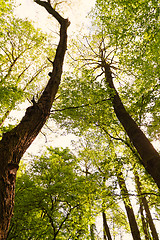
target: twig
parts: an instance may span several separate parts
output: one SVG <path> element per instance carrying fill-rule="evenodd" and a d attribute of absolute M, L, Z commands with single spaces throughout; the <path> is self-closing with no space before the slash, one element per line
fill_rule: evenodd
<path fill-rule="evenodd" d="M 85 107 L 90 105 L 94 105 L 95 103 L 95 105 L 105 101 L 112 100 L 110 98 L 108 99 L 104 99 L 100 101 L 93 103 L 84 104 L 79 106 L 68 107 L 61 109 L 56 109 L 51 111 L 51 113 L 59 111 L 62 111 L 72 109 L 76 109 Z"/>

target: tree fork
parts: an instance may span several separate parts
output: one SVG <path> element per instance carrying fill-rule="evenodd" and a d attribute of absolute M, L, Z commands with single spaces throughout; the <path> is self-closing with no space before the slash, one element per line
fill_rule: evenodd
<path fill-rule="evenodd" d="M 113 90 L 110 97 L 111 97 L 114 110 L 115 113 L 118 119 L 121 123 L 124 128 L 130 139 L 140 156 L 142 161 L 141 162 L 145 168 L 146 170 L 152 177 L 159 188 L 160 190 L 160 156 L 153 146 L 142 131 L 138 126 L 137 124 L 129 114 L 126 110 L 116 89 L 114 85 L 111 71 L 110 66 L 103 58 L 102 61 L 102 66 L 104 70 L 106 83 L 107 83 L 110 89 Z"/>
<path fill-rule="evenodd" d="M 49 1 L 45 2 L 46 1 L 35 0 L 36 3 L 42 6 L 59 22 L 60 26 L 60 38 L 56 53 L 54 60 L 54 65 L 50 79 L 43 93 L 38 102 L 27 108 L 25 115 L 22 119 L 20 123 L 12 130 L 4 134 L 0 143 L 0 240 L 5 240 L 7 237 L 7 233 L 9 228 L 10 222 L 13 212 L 15 192 L 15 185 L 16 175 L 19 165 L 20 160 L 24 153 L 34 140 L 49 117 L 51 108 L 61 80 L 62 70 L 64 59 L 65 54 L 67 47 L 67 29 L 70 24 L 69 20 L 62 17 L 52 7 Z"/>

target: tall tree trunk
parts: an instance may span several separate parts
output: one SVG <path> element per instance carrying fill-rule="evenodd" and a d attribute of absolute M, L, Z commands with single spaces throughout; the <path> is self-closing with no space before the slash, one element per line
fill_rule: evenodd
<path fill-rule="evenodd" d="M 106 236 L 107 238 L 105 239 L 112 240 L 111 234 L 108 226 L 105 212 L 103 210 L 102 214 L 103 220 L 104 236 L 104 240 Z"/>
<path fill-rule="evenodd" d="M 111 72 L 110 66 L 102 57 L 102 66 L 104 70 L 105 74 L 106 83 L 108 84 L 109 88 L 113 90 L 114 91 L 109 91 L 111 92 L 111 96 L 112 102 L 114 109 L 116 115 L 119 120 L 127 133 L 130 139 L 137 151 L 141 157 L 143 166 L 144 166 L 148 173 L 151 175 L 158 186 L 160 189 L 160 156 L 156 150 L 154 148 L 145 135 L 138 126 L 126 110 L 115 87 L 113 83 L 112 73 Z"/>
<path fill-rule="evenodd" d="M 105 211 L 105 203 L 104 199 L 106 198 L 105 194 L 106 190 L 105 192 L 106 188 L 106 178 L 104 175 L 103 177 L 102 192 L 103 192 L 102 197 L 103 201 L 102 202 L 102 214 L 103 224 L 104 240 L 112 240 L 112 239 L 109 228 L 107 222 Z"/>
<path fill-rule="evenodd" d="M 125 207 L 127 214 L 130 227 L 133 239 L 136 240 L 141 240 L 140 234 L 136 220 L 132 206 L 130 201 L 128 192 L 122 172 L 119 170 L 118 169 L 117 176 L 117 177 L 119 185 L 121 192 L 122 197 Z"/>
<path fill-rule="evenodd" d="M 90 235 L 90 239 L 93 240 L 95 240 L 95 233 L 94 229 L 96 228 L 94 223 L 90 223 L 92 224 L 89 224 Z M 92 202 L 91 204 L 92 200 L 90 198 L 90 194 L 88 194 L 88 195 L 87 199 L 88 197 L 89 208 L 90 216 L 92 213 L 91 208 L 92 206 Z M 88 169 L 89 171 L 88 165 L 87 167 L 87 162 L 85 165 L 85 175 L 87 180 L 89 173 Z"/>
<path fill-rule="evenodd" d="M 42 95 L 37 103 L 33 100 L 33 106 L 27 108 L 25 115 L 22 119 L 20 123 L 12 130 L 4 134 L 2 139 L 0 142 L 0 240 L 5 240 L 6 239 L 9 226 L 13 211 L 15 192 L 15 183 L 16 175 L 19 165 L 20 160 L 24 153 L 34 140 L 38 134 L 45 123 L 49 116 L 51 107 L 58 89 L 61 79 L 62 69 L 64 58 L 67 47 L 67 29 L 70 23 L 67 19 L 62 18 L 52 7 L 50 4 L 50 0 L 46 2 L 38 0 L 35 0 L 36 3 L 44 7 L 60 24 L 60 40 L 57 48 L 55 57 L 53 63 L 53 68 L 51 76 L 49 81 Z"/>
<path fill-rule="evenodd" d="M 103 239 L 106 240 L 107 240 L 107 239 L 105 231 L 103 233 Z"/>
<path fill-rule="evenodd" d="M 145 238 L 145 240 L 151 240 L 150 235 L 148 229 L 147 223 L 143 212 L 143 205 L 141 199 L 139 199 L 140 209 L 141 218 L 142 222 L 142 226 Z"/>
<path fill-rule="evenodd" d="M 146 197 L 142 195 L 141 185 L 138 174 L 139 173 L 135 172 L 135 180 L 138 194 L 139 194 L 141 201 L 143 204 L 146 214 L 147 219 L 149 224 L 150 230 L 151 228 L 151 232 L 153 239 L 154 240 L 159 240 L 158 234 L 155 227 L 150 211 Z"/>
<path fill-rule="evenodd" d="M 90 224 L 90 236 L 91 240 L 95 240 L 95 236 L 94 232 L 95 224 Z"/>

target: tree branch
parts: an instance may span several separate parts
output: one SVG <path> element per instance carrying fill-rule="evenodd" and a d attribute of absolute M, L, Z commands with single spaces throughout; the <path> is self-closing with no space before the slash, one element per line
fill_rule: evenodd
<path fill-rule="evenodd" d="M 103 100 L 95 102 L 96 103 L 90 103 L 77 106 L 63 108 L 61 109 L 56 109 L 51 111 L 51 113 L 58 111 L 62 111 L 71 109 L 75 109 L 82 108 L 87 106 L 99 104 L 99 103 L 110 100 L 111 99 L 103 99 Z"/>
<path fill-rule="evenodd" d="M 36 3 L 42 6 L 46 9 L 49 14 L 50 14 L 55 18 L 56 18 L 57 21 L 62 25 L 66 19 L 65 19 L 62 17 L 61 16 L 56 10 L 52 8 L 50 1 L 46 1 L 48 2 L 39 0 L 34 0 Z M 68 24 L 70 24 L 69 22 L 68 20 Z"/>

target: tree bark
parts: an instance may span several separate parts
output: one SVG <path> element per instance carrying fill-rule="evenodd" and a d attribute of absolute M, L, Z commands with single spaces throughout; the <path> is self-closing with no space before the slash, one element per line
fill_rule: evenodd
<path fill-rule="evenodd" d="M 132 236 L 134 240 L 141 240 L 140 234 L 136 220 L 134 213 L 129 197 L 128 192 L 122 172 L 119 170 L 118 174 L 117 172 L 117 177 L 121 192 L 123 201 L 124 203 L 127 214 L 130 227 Z"/>
<path fill-rule="evenodd" d="M 160 156 L 153 146 L 149 141 L 145 135 L 141 130 L 133 119 L 126 110 L 115 87 L 113 83 L 112 73 L 111 72 L 110 66 L 102 57 L 102 66 L 104 70 L 105 74 L 105 79 L 110 89 L 110 93 L 114 110 L 116 115 L 118 119 L 121 123 L 129 137 L 134 146 L 141 157 L 142 161 L 141 161 L 143 165 L 147 171 L 152 177 L 159 188 L 160 188 Z"/>
<path fill-rule="evenodd" d="M 103 210 L 102 215 L 103 221 L 104 235 L 104 239 L 112 240 L 111 234 L 108 226 L 105 212 Z"/>
<path fill-rule="evenodd" d="M 44 7 L 60 24 L 60 38 L 55 57 L 53 63 L 53 68 L 51 76 L 49 81 L 42 95 L 37 103 L 33 100 L 33 106 L 27 108 L 25 115 L 22 119 L 20 123 L 12 130 L 4 134 L 2 139 L 0 142 L 0 240 L 5 240 L 6 239 L 9 226 L 13 211 L 15 192 L 15 185 L 16 175 L 19 165 L 20 160 L 24 153 L 34 140 L 49 117 L 51 108 L 61 80 L 62 69 L 64 60 L 65 53 L 67 48 L 67 29 L 70 24 L 68 20 L 61 17 L 52 7 L 49 0 L 46 2 L 38 0 L 35 0 L 36 3 Z"/>
<path fill-rule="evenodd" d="M 158 234 L 155 227 L 151 214 L 148 204 L 146 197 L 142 195 L 141 184 L 140 180 L 139 179 L 138 173 L 136 171 L 135 176 L 135 180 L 137 188 L 137 191 L 140 197 L 140 199 L 143 204 L 146 214 L 146 215 L 149 225 L 153 239 L 154 240 L 159 240 Z"/>

